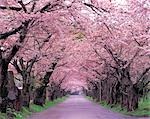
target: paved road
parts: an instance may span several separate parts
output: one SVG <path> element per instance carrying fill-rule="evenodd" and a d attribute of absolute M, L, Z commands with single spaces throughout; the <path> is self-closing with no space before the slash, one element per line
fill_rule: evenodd
<path fill-rule="evenodd" d="M 54 107 L 52 107 L 40 113 L 33 114 L 33 115 L 28 118 L 29 119 L 149 119 L 147 118 L 140 118 L 125 116 L 121 114 L 113 112 L 100 106 L 100 105 L 94 103 L 88 100 L 82 96 L 70 96 L 67 100 L 62 103 L 59 104 Z"/>

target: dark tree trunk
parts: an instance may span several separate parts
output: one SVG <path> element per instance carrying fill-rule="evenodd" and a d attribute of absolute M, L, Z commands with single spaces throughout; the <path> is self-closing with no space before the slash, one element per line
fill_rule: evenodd
<path fill-rule="evenodd" d="M 45 98 L 46 94 L 46 87 L 42 86 L 38 88 L 37 88 L 35 92 L 34 104 L 38 105 L 43 106 L 44 103 L 45 105 L 45 101 L 46 97 Z"/>
<path fill-rule="evenodd" d="M 46 73 L 43 79 L 42 84 L 42 85 L 35 90 L 35 94 L 34 101 L 33 100 L 34 104 L 41 105 L 45 104 L 46 96 L 46 87 L 47 87 L 49 82 L 49 78 L 50 78 L 57 64 L 58 63 L 54 63 L 53 62 L 52 67 L 51 66 L 49 70 L 51 71 L 46 72 Z"/>
<path fill-rule="evenodd" d="M 31 96 L 30 98 L 31 92 L 31 79 L 30 72 L 24 71 L 23 73 L 22 71 L 23 83 L 22 96 L 22 106 L 29 107 L 30 105 Z"/>
<path fill-rule="evenodd" d="M 14 75 L 12 71 L 8 71 L 8 82 L 7 86 L 8 90 L 8 97 L 7 95 L 8 101 L 8 106 L 7 106 L 9 109 L 9 111 L 7 111 L 7 118 L 11 119 L 12 118 L 13 119 L 15 115 L 13 113 L 14 110 L 18 110 L 16 111 L 20 110 L 18 103 L 22 102 L 20 101 L 22 100 L 18 100 L 18 98 L 21 94 L 20 95 L 20 90 L 15 86 L 14 77 Z"/>
<path fill-rule="evenodd" d="M 14 103 L 14 107 L 16 111 L 20 111 L 22 106 L 21 102 L 22 104 L 22 99 L 21 90 L 17 89 L 18 94 L 17 95 L 16 99 Z"/>
<path fill-rule="evenodd" d="M 21 93 L 22 97 L 22 106 L 29 107 L 31 98 L 30 95 L 31 97 L 31 78 L 32 80 L 31 75 L 31 71 L 34 64 L 37 60 L 37 56 L 32 59 L 28 61 L 24 61 L 23 58 L 21 58 L 18 60 L 14 60 L 13 64 L 17 71 L 22 77 L 23 81 L 23 88 Z M 19 66 L 18 64 L 19 62 Z"/>
<path fill-rule="evenodd" d="M 5 59 L 2 59 L 0 66 L 1 71 L 0 74 L 1 85 L 0 86 L 0 96 L 2 99 L 2 101 L 0 105 L 0 110 L 2 113 L 6 113 L 7 106 L 8 102 L 8 97 L 7 99 L 8 93 L 7 85 L 8 81 L 8 71 L 7 73 L 8 69 L 8 64 Z"/>
<path fill-rule="evenodd" d="M 29 107 L 30 105 L 30 85 L 25 85 L 27 84 L 23 85 L 22 96 L 22 106 Z"/>
<path fill-rule="evenodd" d="M 14 57 L 19 50 L 21 46 L 20 47 L 19 43 L 22 44 L 24 42 L 28 29 L 27 29 L 31 20 L 29 20 L 22 23 L 18 28 L 14 29 L 11 31 L 1 34 L 0 35 L 0 39 L 4 39 L 10 36 L 11 35 L 15 34 L 16 32 L 20 31 L 20 35 L 16 43 L 9 52 L 10 53 L 4 54 L 6 53 L 1 50 L 0 51 L 0 97 L 1 99 L 0 104 L 1 102 L 0 106 L 0 110 L 1 112 L 6 113 L 7 107 L 9 102 L 8 97 L 7 98 L 9 92 L 8 91 L 8 86 L 7 88 L 8 80 L 8 66 L 13 57 Z"/>

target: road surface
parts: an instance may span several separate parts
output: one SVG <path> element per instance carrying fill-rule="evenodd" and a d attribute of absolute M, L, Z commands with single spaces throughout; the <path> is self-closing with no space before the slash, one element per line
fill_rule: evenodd
<path fill-rule="evenodd" d="M 106 109 L 103 107 L 97 104 L 90 101 L 84 97 L 82 96 L 70 96 L 67 100 L 62 103 L 59 104 L 54 107 L 52 107 L 42 112 L 38 113 L 36 113 L 27 118 L 28 119 L 149 119 L 147 118 L 140 118 L 127 116 L 117 113 L 113 112 L 110 110 Z"/>

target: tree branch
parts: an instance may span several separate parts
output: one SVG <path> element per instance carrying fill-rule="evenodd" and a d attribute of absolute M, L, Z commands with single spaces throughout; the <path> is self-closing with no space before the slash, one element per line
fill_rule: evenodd
<path fill-rule="evenodd" d="M 98 15 L 101 15 L 97 12 L 98 10 L 99 12 L 108 12 L 109 13 L 110 12 L 103 8 L 100 8 L 100 9 L 91 4 L 88 4 L 88 3 L 84 3 L 84 5 L 85 5 L 91 8 L 94 12 L 96 12 Z M 97 11 L 96 11 L 97 10 Z"/>
<path fill-rule="evenodd" d="M 14 60 L 12 64 L 14 66 L 18 73 L 22 74 L 22 72 L 20 68 L 17 63 L 17 60 Z"/>
<path fill-rule="evenodd" d="M 67 73 L 61 80 L 59 84 L 57 85 L 60 86 L 61 85 L 67 76 Z"/>
<path fill-rule="evenodd" d="M 137 83 L 136 84 L 138 84 L 138 83 L 144 81 L 141 79 L 145 79 L 143 77 L 145 76 L 150 69 L 150 67 L 146 68 L 140 76 L 140 78 L 139 78 Z"/>
<path fill-rule="evenodd" d="M 134 60 L 137 55 L 138 55 L 140 50 L 138 49 L 134 55 L 127 64 L 127 65 L 124 66 L 124 68 L 129 67 Z"/>
<path fill-rule="evenodd" d="M 13 47 L 9 54 L 7 55 L 6 60 L 8 62 L 8 64 L 11 60 L 16 54 L 19 50 L 21 46 L 18 44 L 22 43 L 21 44 L 23 43 L 25 38 L 27 34 L 29 24 L 31 21 L 32 20 L 28 20 L 22 23 L 23 25 L 21 30 L 20 31 L 20 36 L 16 43 Z"/>
<path fill-rule="evenodd" d="M 27 11 L 26 7 L 22 1 L 23 0 L 19 0 L 18 2 L 21 6 L 23 9 L 26 14 L 27 12 Z"/>
<path fill-rule="evenodd" d="M 57 64 L 57 61 L 56 63 L 52 63 L 52 65 L 49 70 L 50 71 L 47 71 L 44 77 L 44 79 L 42 83 L 45 85 L 47 85 L 49 83 L 49 79 L 53 72 Z"/>
<path fill-rule="evenodd" d="M 48 4 L 47 4 L 39 10 L 37 11 L 42 13 L 45 12 L 48 8 L 49 10 L 49 8 L 51 5 L 50 1 Z"/>
<path fill-rule="evenodd" d="M 45 44 L 45 43 L 49 42 L 50 37 L 51 39 L 52 34 L 49 34 L 47 38 L 46 37 L 41 45 L 40 44 L 37 40 L 37 42 L 39 46 L 39 50 L 42 49 Z"/>
<path fill-rule="evenodd" d="M 120 65 L 117 58 L 116 58 L 110 48 L 106 45 L 104 47 L 108 53 L 109 53 L 116 63 L 117 64 L 120 66 Z"/>
<path fill-rule="evenodd" d="M 22 8 L 20 7 L 10 7 L 6 6 L 8 7 L 4 6 L 0 6 L 0 9 L 6 10 L 4 9 L 10 10 L 17 11 L 17 12 L 22 10 Z"/>
<path fill-rule="evenodd" d="M 113 37 L 114 38 L 115 38 L 112 32 L 106 23 L 105 22 L 103 23 L 104 25 L 108 30 Z"/>
<path fill-rule="evenodd" d="M 23 57 L 19 59 L 20 67 L 21 65 L 22 70 L 25 70 L 26 68 L 24 64 L 24 62 Z"/>
<path fill-rule="evenodd" d="M 55 6 L 60 6 L 58 3 L 52 4 L 50 2 L 48 3 L 43 7 L 39 10 L 34 13 L 40 12 L 42 13 L 46 12 L 44 11 L 49 12 L 57 10 L 55 9 L 56 10 L 52 9 L 57 7 Z M 56 1 L 58 2 L 60 0 Z M 58 9 L 59 9 L 59 8 L 58 7 Z"/>
<path fill-rule="evenodd" d="M 23 28 L 23 27 L 22 23 L 20 26 L 14 29 L 13 29 L 10 31 L 0 34 L 0 40 L 5 39 L 10 36 L 17 33 L 18 32 Z"/>
<path fill-rule="evenodd" d="M 32 68 L 34 64 L 34 63 L 38 61 L 37 58 L 37 56 L 32 59 L 31 60 L 30 65 L 27 66 L 28 73 L 29 72 L 31 72 Z"/>
<path fill-rule="evenodd" d="M 36 6 L 36 2 L 34 1 L 32 6 L 30 12 L 34 12 L 35 6 Z"/>

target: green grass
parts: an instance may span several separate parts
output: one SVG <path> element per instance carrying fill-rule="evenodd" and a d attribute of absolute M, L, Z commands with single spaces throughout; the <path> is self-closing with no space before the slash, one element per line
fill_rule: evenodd
<path fill-rule="evenodd" d="M 147 99 L 142 99 L 139 101 L 139 105 L 138 109 L 137 109 L 133 112 L 127 112 L 127 114 L 137 116 L 150 116 L 150 97 Z"/>
<path fill-rule="evenodd" d="M 139 116 L 150 116 L 150 97 L 146 98 L 142 98 L 139 102 L 139 106 L 138 109 L 134 110 L 136 111 L 129 112 L 125 109 L 123 109 L 122 110 L 121 105 L 108 105 L 106 102 L 106 101 L 99 102 L 100 105 L 104 107 L 112 110 L 112 111 L 121 113 L 126 115 Z M 90 100 L 92 100 L 92 98 L 88 97 L 86 97 Z"/>
<path fill-rule="evenodd" d="M 67 97 L 62 97 L 64 98 L 57 98 L 59 99 L 52 101 L 54 102 L 50 101 L 46 101 L 46 103 L 43 107 L 41 106 L 40 106 L 33 104 L 30 105 L 30 109 L 28 108 L 23 107 L 21 111 L 19 112 L 15 112 L 15 114 L 16 118 L 14 119 L 25 119 L 25 118 L 33 113 L 37 112 L 41 112 L 49 108 L 50 107 L 51 107 L 59 103 L 64 101 L 66 98 Z"/>
<path fill-rule="evenodd" d="M 0 113 L 0 119 L 6 119 L 6 114 Z"/>
<path fill-rule="evenodd" d="M 47 109 L 48 108 L 53 106 L 65 100 L 67 98 L 65 97 L 61 98 L 57 98 L 59 99 L 52 101 L 54 102 L 48 101 L 47 101 L 45 105 L 43 107 L 33 104 L 31 105 L 30 109 L 34 111 L 35 112 L 40 112 Z"/>
<path fill-rule="evenodd" d="M 137 109 L 134 111 L 129 112 L 125 109 L 122 109 L 120 105 L 109 105 L 105 102 L 100 102 L 101 105 L 112 110 L 112 111 L 121 113 L 126 115 L 139 116 L 150 116 L 150 98 L 146 99 L 142 99 L 139 101 L 139 105 L 138 109 Z"/>
<path fill-rule="evenodd" d="M 30 105 L 30 108 L 27 108 L 23 107 L 21 111 L 12 113 L 16 116 L 15 119 L 25 119 L 25 118 L 33 113 L 37 112 L 41 112 L 49 108 L 50 107 L 51 107 L 59 103 L 64 101 L 67 97 L 62 97 L 64 98 L 59 98 L 53 101 L 54 102 L 50 101 L 46 101 L 46 103 L 43 107 L 33 104 Z M 0 113 L 0 119 L 7 119 L 6 114 L 2 113 Z"/>
<path fill-rule="evenodd" d="M 15 116 L 16 116 L 15 119 L 25 119 L 26 116 L 27 118 L 27 116 L 32 114 L 34 112 L 30 109 L 25 107 L 23 107 L 21 111 L 17 112 L 14 112 Z M 31 106 L 32 108 L 32 103 Z"/>

